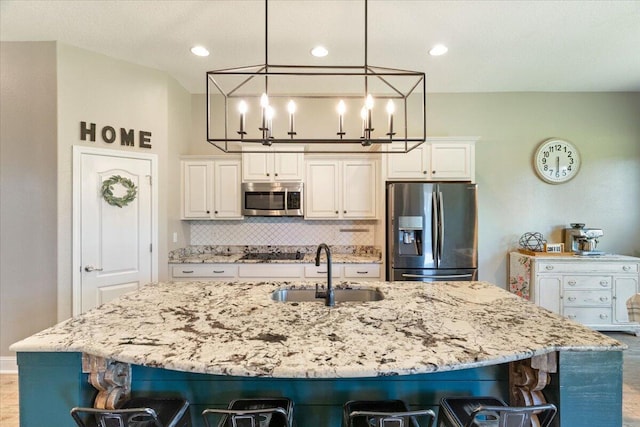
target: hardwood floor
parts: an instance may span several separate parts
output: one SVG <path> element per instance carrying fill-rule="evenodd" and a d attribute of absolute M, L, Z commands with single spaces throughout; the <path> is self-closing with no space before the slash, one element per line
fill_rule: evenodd
<path fill-rule="evenodd" d="M 623 373 L 623 427 L 640 427 L 640 337 L 635 336 L 623 333 L 605 333 L 608 335 L 627 344 L 630 348 L 624 352 L 623 358 L 624 362 Z M 3 427 L 19 427 L 18 395 L 18 374 L 2 374 L 0 377 L 0 425 Z"/>

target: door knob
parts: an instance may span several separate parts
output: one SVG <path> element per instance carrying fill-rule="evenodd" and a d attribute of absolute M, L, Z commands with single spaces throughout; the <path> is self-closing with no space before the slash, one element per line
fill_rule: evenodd
<path fill-rule="evenodd" d="M 103 268 L 96 268 L 91 265 L 86 265 L 84 269 L 86 272 L 99 271 L 103 271 Z"/>

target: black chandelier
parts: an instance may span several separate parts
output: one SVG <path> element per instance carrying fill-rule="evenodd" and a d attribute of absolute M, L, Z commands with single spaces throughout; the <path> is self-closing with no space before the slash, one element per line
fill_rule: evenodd
<path fill-rule="evenodd" d="M 273 65 L 268 61 L 268 0 L 265 0 L 265 64 L 211 71 L 207 72 L 207 141 L 225 153 L 240 153 L 263 152 L 265 146 L 277 145 L 278 152 L 298 152 L 295 146 L 305 145 L 307 153 L 406 153 L 423 143 L 426 138 L 426 73 L 385 67 L 369 66 L 367 60 L 368 36 L 367 32 L 368 4 L 364 0 L 364 66 Z"/>

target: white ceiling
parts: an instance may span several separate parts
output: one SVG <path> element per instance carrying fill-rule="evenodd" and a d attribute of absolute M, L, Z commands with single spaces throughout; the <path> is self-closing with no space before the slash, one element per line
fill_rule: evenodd
<path fill-rule="evenodd" d="M 369 0 L 368 64 L 426 72 L 428 92 L 567 91 L 640 91 L 640 0 L 620 1 L 503 1 Z M 204 93 L 205 71 L 265 63 L 264 4 L 263 0 L 163 0 L 84 0 L 0 0 L 0 40 L 5 41 L 57 41 L 168 72 L 192 93 Z M 364 65 L 364 2 L 360 0 L 270 0 L 269 5 L 268 36 L 269 64 Z M 450 51 L 442 57 L 430 57 L 426 51 L 436 43 L 446 44 Z M 318 43 L 329 48 L 329 56 L 322 59 L 310 57 L 309 50 Z M 208 58 L 195 57 L 188 50 L 195 44 L 205 45 L 212 52 Z"/>

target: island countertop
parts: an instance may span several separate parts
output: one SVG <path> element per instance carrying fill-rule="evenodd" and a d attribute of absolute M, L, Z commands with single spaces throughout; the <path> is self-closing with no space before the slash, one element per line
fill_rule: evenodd
<path fill-rule="evenodd" d="M 308 288 L 316 285 L 306 282 L 188 282 L 184 283 L 155 283 L 36 334 L 11 346 L 11 350 L 19 352 L 82 352 L 122 362 L 181 371 L 223 375 L 289 378 L 344 378 L 415 374 L 462 369 L 504 363 L 556 351 L 623 350 L 625 346 L 615 340 L 541 308 L 489 283 L 483 282 L 340 282 L 336 287 L 377 287 L 385 294 L 385 300 L 364 303 L 339 303 L 330 309 L 321 302 L 287 303 L 272 301 L 271 292 L 282 287 Z"/>

